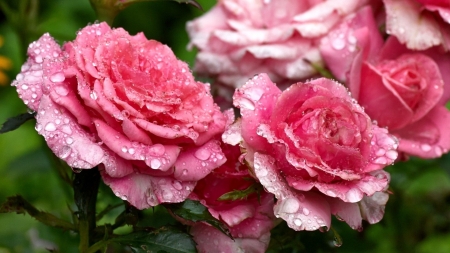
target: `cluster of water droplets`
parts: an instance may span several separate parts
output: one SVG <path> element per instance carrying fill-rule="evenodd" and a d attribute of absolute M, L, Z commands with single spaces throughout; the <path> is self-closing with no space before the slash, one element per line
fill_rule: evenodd
<path fill-rule="evenodd" d="M 371 145 L 372 147 L 371 158 L 371 162 L 377 164 L 384 165 L 388 165 L 392 163 L 397 159 L 398 155 L 397 149 L 399 144 L 397 138 L 389 134 L 387 129 L 383 128 L 379 128 L 380 133 L 372 135 Z"/>

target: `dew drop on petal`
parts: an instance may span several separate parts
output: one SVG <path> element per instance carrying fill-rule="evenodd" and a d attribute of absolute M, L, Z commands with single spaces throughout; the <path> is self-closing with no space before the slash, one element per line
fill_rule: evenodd
<path fill-rule="evenodd" d="M 90 94 L 90 98 L 94 100 L 97 100 L 98 97 L 96 92 L 95 91 L 91 91 Z"/>
<path fill-rule="evenodd" d="M 301 220 L 297 218 L 298 219 L 294 219 L 294 224 L 297 226 L 301 226 L 302 225 L 302 221 Z"/>
<path fill-rule="evenodd" d="M 345 47 L 346 43 L 343 39 L 341 39 L 337 38 L 333 40 L 331 44 L 332 44 L 332 47 L 336 50 L 341 50 Z"/>
<path fill-rule="evenodd" d="M 63 146 L 61 149 L 60 153 L 59 154 L 59 158 L 63 159 L 67 158 L 70 154 L 71 152 L 71 148 L 68 146 Z"/>
<path fill-rule="evenodd" d="M 69 137 L 67 137 L 66 140 L 65 140 L 68 145 L 70 145 L 74 142 L 73 138 Z"/>
<path fill-rule="evenodd" d="M 198 149 L 194 154 L 195 157 L 203 161 L 207 160 L 211 155 L 211 152 L 208 150 L 204 148 L 200 148 L 202 149 Z"/>
<path fill-rule="evenodd" d="M 150 167 L 153 169 L 159 169 L 161 166 L 161 161 L 157 159 L 153 159 L 150 163 Z"/>
<path fill-rule="evenodd" d="M 280 209 L 281 212 L 286 213 L 293 213 L 297 212 L 300 206 L 300 202 L 297 199 L 293 198 L 287 198 L 283 200 L 280 201 L 282 201 Z"/>
<path fill-rule="evenodd" d="M 154 156 L 160 156 L 164 154 L 165 152 L 165 147 L 161 144 L 156 144 L 152 146 L 149 149 L 150 154 Z"/>
<path fill-rule="evenodd" d="M 303 214 L 307 216 L 308 216 L 310 212 L 309 209 L 308 210 L 305 206 L 302 210 Z"/>
<path fill-rule="evenodd" d="M 422 151 L 427 152 L 431 150 L 432 149 L 430 145 L 426 144 L 421 144 L 420 147 L 422 150 Z"/>
<path fill-rule="evenodd" d="M 56 129 L 56 127 L 54 123 L 50 122 L 48 123 L 47 123 L 44 129 L 47 131 L 52 132 L 50 131 L 55 131 Z"/>
<path fill-rule="evenodd" d="M 55 92 L 60 95 L 63 96 L 67 96 L 69 92 L 69 91 L 66 87 L 62 86 L 59 86 L 55 87 Z"/>
<path fill-rule="evenodd" d="M 173 184 L 173 187 L 178 190 L 182 190 L 183 187 L 182 186 L 180 182 L 179 181 L 175 181 Z"/>
<path fill-rule="evenodd" d="M 59 73 L 56 73 L 50 76 L 50 81 L 54 82 L 52 83 L 56 83 L 63 82 L 65 79 L 65 75 L 61 72 L 57 72 Z"/>

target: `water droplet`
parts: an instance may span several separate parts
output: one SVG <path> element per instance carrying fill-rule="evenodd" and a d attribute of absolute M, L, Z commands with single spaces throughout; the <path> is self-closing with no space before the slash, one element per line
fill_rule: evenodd
<path fill-rule="evenodd" d="M 199 159 L 204 161 L 208 159 L 211 155 L 211 152 L 205 148 L 200 148 L 202 149 L 198 149 L 194 154 L 195 157 Z"/>
<path fill-rule="evenodd" d="M 68 145 L 70 145 L 74 142 L 73 138 L 69 137 L 67 137 L 66 140 L 65 140 Z"/>
<path fill-rule="evenodd" d="M 297 218 L 298 219 L 294 219 L 294 224 L 297 226 L 301 226 L 302 225 L 302 221 L 301 220 Z"/>
<path fill-rule="evenodd" d="M 436 155 L 440 157 L 443 153 L 443 151 L 441 147 L 440 146 L 436 146 L 435 149 L 435 151 Z"/>
<path fill-rule="evenodd" d="M 40 131 L 42 130 L 42 125 L 40 124 L 36 124 L 35 129 L 35 130 L 39 132 Z"/>
<path fill-rule="evenodd" d="M 287 213 L 293 213 L 297 212 L 300 206 L 300 202 L 297 199 L 293 198 L 287 198 L 285 199 L 280 201 L 282 201 L 280 205 L 280 212 Z"/>
<path fill-rule="evenodd" d="M 133 148 L 129 148 L 128 151 L 129 154 L 133 155 L 135 153 L 135 149 Z"/>
<path fill-rule="evenodd" d="M 153 159 L 150 163 L 150 167 L 153 169 L 159 169 L 161 165 L 161 161 L 157 159 Z"/>
<path fill-rule="evenodd" d="M 163 191 L 162 195 L 163 195 L 162 197 L 166 200 L 172 200 L 173 195 L 172 192 L 171 192 L 167 190 L 165 191 Z"/>
<path fill-rule="evenodd" d="M 309 209 L 308 210 L 305 206 L 302 211 L 304 215 L 308 216 L 310 212 Z"/>
<path fill-rule="evenodd" d="M 47 131 L 55 131 L 56 129 L 56 127 L 54 123 L 50 122 L 48 123 L 47 123 L 44 129 Z"/>
<path fill-rule="evenodd" d="M 390 150 L 386 152 L 386 157 L 392 160 L 393 160 L 397 159 L 398 155 L 398 152 L 394 150 Z"/>
<path fill-rule="evenodd" d="M 56 83 L 63 82 L 65 80 L 65 76 L 62 72 L 58 72 L 50 76 L 50 81 L 54 82 L 52 83 Z"/>
<path fill-rule="evenodd" d="M 71 152 L 71 148 L 68 146 L 63 146 L 61 149 L 60 153 L 59 154 L 59 158 L 63 159 L 67 158 L 70 154 Z"/>
<path fill-rule="evenodd" d="M 39 55 L 35 57 L 35 61 L 38 63 L 42 63 L 43 61 L 43 57 L 40 55 Z"/>
<path fill-rule="evenodd" d="M 331 45 L 332 43 L 332 47 L 336 50 L 341 50 L 345 47 L 346 43 L 343 39 L 337 38 L 335 39 L 333 39 Z"/>
<path fill-rule="evenodd" d="M 178 190 L 182 190 L 182 186 L 180 182 L 179 181 L 175 181 L 173 184 L 173 187 Z"/>
<path fill-rule="evenodd" d="M 68 93 L 69 95 L 69 91 L 66 87 L 62 86 L 56 86 L 55 88 L 55 92 L 62 96 L 67 96 Z"/>
<path fill-rule="evenodd" d="M 24 84 L 20 87 L 24 90 L 27 90 L 29 88 L 28 85 Z"/>
<path fill-rule="evenodd" d="M 156 144 L 152 146 L 149 149 L 149 153 L 154 156 L 160 156 L 164 154 L 165 152 L 165 147 L 161 144 Z"/>
<path fill-rule="evenodd" d="M 421 144 L 420 147 L 422 150 L 422 151 L 427 152 L 431 150 L 432 148 L 430 145 L 426 144 Z"/>
<path fill-rule="evenodd" d="M 90 98 L 94 100 L 97 100 L 98 97 L 96 92 L 95 91 L 91 91 L 90 94 Z"/>

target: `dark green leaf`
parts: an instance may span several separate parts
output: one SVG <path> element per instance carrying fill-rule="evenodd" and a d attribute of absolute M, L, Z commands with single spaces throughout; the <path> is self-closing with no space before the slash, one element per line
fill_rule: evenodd
<path fill-rule="evenodd" d="M 249 187 L 243 190 L 234 190 L 230 192 L 224 194 L 217 199 L 220 201 L 229 201 L 242 200 L 247 199 L 247 197 L 253 193 L 259 194 L 258 195 L 259 198 L 260 194 L 260 193 L 262 189 L 262 185 L 256 183 L 249 186 Z"/>
<path fill-rule="evenodd" d="M 196 250 L 195 243 L 189 235 L 174 228 L 170 227 L 163 227 L 161 228 L 150 232 L 144 231 L 134 232 L 127 235 L 117 237 L 109 240 L 110 242 L 114 242 L 118 243 L 122 245 L 129 246 L 134 253 L 146 253 L 148 252 L 161 253 L 165 252 L 170 253 L 192 253 L 197 252 Z"/>
<path fill-rule="evenodd" d="M 233 239 L 228 229 L 218 220 L 213 217 L 209 212 L 206 207 L 202 205 L 199 201 L 195 201 L 187 199 L 183 202 L 178 204 L 166 205 L 173 213 L 173 214 L 178 216 L 186 220 L 197 222 L 203 221 L 213 226 L 218 229 L 226 235 Z"/>
<path fill-rule="evenodd" d="M 25 113 L 8 119 L 2 126 L 0 129 L 0 134 L 15 130 L 27 121 L 33 118 L 34 118 L 35 114 L 33 113 Z"/>

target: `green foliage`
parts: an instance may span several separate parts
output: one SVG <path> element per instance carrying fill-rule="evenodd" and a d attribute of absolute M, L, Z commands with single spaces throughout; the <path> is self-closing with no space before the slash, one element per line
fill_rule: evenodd
<path fill-rule="evenodd" d="M 187 200 L 183 202 L 178 204 L 166 205 L 173 214 L 182 218 L 189 221 L 198 222 L 202 221 L 207 223 L 213 226 L 229 237 L 232 238 L 232 237 L 229 231 L 220 221 L 216 219 L 211 215 L 206 207 L 202 205 L 199 201 L 195 201 L 187 199 Z"/>
<path fill-rule="evenodd" d="M 189 235 L 175 228 L 169 227 L 162 227 L 162 228 L 149 232 L 145 231 L 133 233 L 128 235 L 121 236 L 111 239 L 110 242 L 115 242 L 128 247 L 135 253 L 159 252 L 176 253 L 193 253 L 197 252 L 196 250 L 195 243 Z"/>
<path fill-rule="evenodd" d="M 7 132 L 12 131 L 18 128 L 27 121 L 34 118 L 34 113 L 24 113 L 12 118 L 10 118 L 1 126 L 0 130 L 0 134 L 6 133 Z"/>

